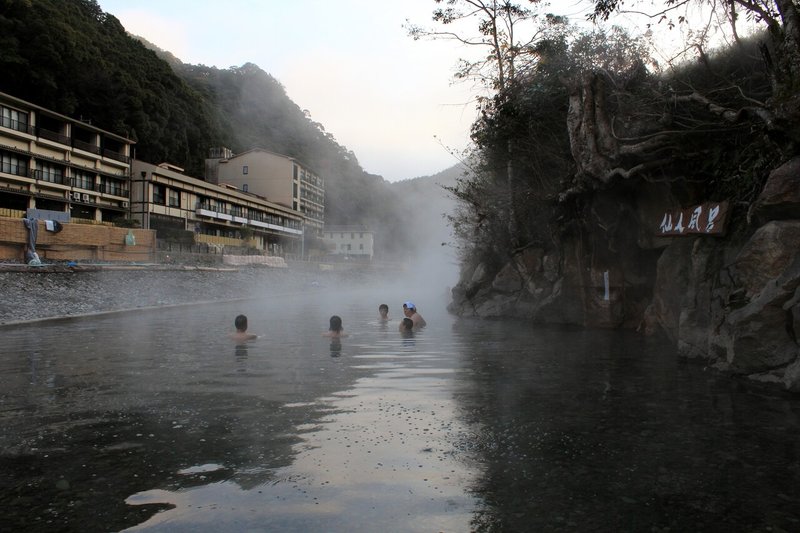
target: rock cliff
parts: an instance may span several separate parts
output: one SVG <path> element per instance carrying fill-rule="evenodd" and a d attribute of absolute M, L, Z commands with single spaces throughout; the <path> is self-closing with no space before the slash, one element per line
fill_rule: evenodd
<path fill-rule="evenodd" d="M 795 158 L 772 171 L 757 200 L 748 209 L 731 205 L 729 229 L 725 234 L 666 236 L 657 232 L 665 210 L 687 208 L 667 186 L 652 182 L 633 188 L 616 187 L 588 194 L 582 206 L 585 217 L 564 227 L 552 246 L 522 249 L 494 272 L 484 263 L 463 265 L 460 282 L 453 289 L 450 310 L 459 315 L 527 318 L 539 323 L 562 323 L 603 328 L 636 328 L 644 334 L 663 335 L 683 357 L 703 360 L 716 368 L 762 382 L 773 383 L 789 391 L 800 392 L 800 351 L 796 332 L 800 332 L 800 160 Z"/>

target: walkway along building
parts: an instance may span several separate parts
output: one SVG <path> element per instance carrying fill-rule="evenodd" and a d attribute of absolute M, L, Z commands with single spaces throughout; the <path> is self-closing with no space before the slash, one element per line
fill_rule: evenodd
<path fill-rule="evenodd" d="M 30 208 L 67 213 L 73 218 L 99 222 L 107 222 L 126 217 L 129 209 L 129 184 L 133 141 L 54 112 L 4 93 L 0 93 L 0 209 L 6 210 L 6 216 L 18 216 L 16 212 L 25 212 Z"/>
<path fill-rule="evenodd" d="M 259 195 L 242 191 L 231 185 L 218 185 L 184 175 L 182 169 L 168 164 L 155 165 L 136 160 L 133 163 L 133 174 L 131 196 L 131 216 L 140 222 L 143 228 L 157 230 L 160 239 L 170 236 L 193 235 L 193 242 L 224 246 L 249 246 L 277 255 L 301 255 L 303 251 L 303 235 L 305 220 L 301 214 L 287 207 L 269 201 Z"/>
<path fill-rule="evenodd" d="M 309 168 L 293 158 L 260 149 L 253 149 L 235 156 L 228 148 L 215 148 L 210 151 L 210 157 L 206 161 L 206 180 L 211 183 L 232 185 L 241 191 L 254 193 L 302 214 L 306 220 L 306 229 L 319 236 L 324 224 L 324 208 L 325 192 L 323 179 Z"/>

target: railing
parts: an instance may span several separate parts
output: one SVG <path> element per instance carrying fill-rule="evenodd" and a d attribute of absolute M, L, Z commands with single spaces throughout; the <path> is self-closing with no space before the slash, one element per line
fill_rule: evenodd
<path fill-rule="evenodd" d="M 237 246 L 242 247 L 246 246 L 248 241 L 241 239 L 227 237 L 207 235 L 205 234 L 195 234 L 195 242 L 202 243 L 226 246 Z"/>
<path fill-rule="evenodd" d="M 37 180 L 58 184 L 64 185 L 68 185 L 68 178 L 60 174 L 50 172 L 41 170 L 34 170 L 34 178 Z"/>
<path fill-rule="evenodd" d="M 210 211 L 217 213 L 226 214 L 231 214 L 229 209 L 224 209 L 217 206 L 206 203 L 197 203 L 196 206 L 196 210 L 200 209 Z"/>
<path fill-rule="evenodd" d="M 70 218 L 70 222 L 79 224 L 90 225 L 101 225 L 110 227 L 114 227 L 114 223 L 109 221 L 99 221 L 92 219 L 79 218 L 74 216 Z"/>
<path fill-rule="evenodd" d="M 128 190 L 119 185 L 101 184 L 99 188 L 99 192 L 112 195 L 123 197 L 128 197 Z"/>
<path fill-rule="evenodd" d="M 7 208 L 0 208 L 0 216 L 4 217 L 15 218 L 24 218 L 27 213 L 23 210 L 18 210 Z"/>
<path fill-rule="evenodd" d="M 33 135 L 35 131 L 35 128 L 25 123 L 10 119 L 9 117 L 2 117 L 0 123 L 3 127 L 11 129 L 28 134 Z"/>
<path fill-rule="evenodd" d="M 70 179 L 70 185 L 73 187 L 79 188 L 84 190 L 88 190 L 95 191 L 97 186 L 91 179 L 83 179 L 74 177 Z"/>
<path fill-rule="evenodd" d="M 196 203 L 196 210 L 204 210 L 216 213 L 246 218 L 250 220 L 256 221 L 292 229 L 301 229 L 302 224 L 296 221 L 288 219 L 280 220 L 277 216 L 263 214 L 256 211 L 245 214 L 242 210 L 229 209 L 225 209 L 205 203 Z"/>
<path fill-rule="evenodd" d="M 99 155 L 101 154 L 101 150 L 99 146 L 89 143 L 75 139 L 73 142 L 73 147 L 92 153 Z"/>
<path fill-rule="evenodd" d="M 9 163 L 3 163 L 0 166 L 0 172 L 11 174 L 18 176 L 25 177 L 30 177 L 30 171 L 29 167 L 20 165 L 13 165 Z"/>
<path fill-rule="evenodd" d="M 103 150 L 103 151 L 103 156 L 112 159 L 125 163 L 129 163 L 131 158 L 123 154 L 107 149 Z"/>
<path fill-rule="evenodd" d="M 46 139 L 66 145 L 70 145 L 70 137 L 69 137 L 58 132 L 56 132 L 42 128 L 38 128 L 38 137 Z"/>
<path fill-rule="evenodd" d="M 237 217 L 245 218 L 249 217 L 245 213 L 243 208 L 237 206 L 230 208 L 223 208 L 205 203 L 197 203 L 196 206 L 196 210 L 201 209 L 211 211 L 216 213 L 225 214 Z"/>
<path fill-rule="evenodd" d="M 254 221 L 260 222 L 293 229 L 299 229 L 301 225 L 291 220 L 281 220 L 275 216 L 263 214 L 259 212 L 254 212 L 249 214 L 248 219 Z"/>

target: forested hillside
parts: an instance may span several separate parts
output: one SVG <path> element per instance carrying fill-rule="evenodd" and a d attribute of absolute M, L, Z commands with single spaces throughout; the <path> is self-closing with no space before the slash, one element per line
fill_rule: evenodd
<path fill-rule="evenodd" d="M 94 125 L 136 140 L 137 157 L 156 162 L 169 161 L 193 170 L 200 168 L 208 145 L 219 141 L 224 136 L 210 103 L 174 74 L 171 67 L 137 41 L 128 37 L 117 19 L 104 13 L 94 1 L 73 0 L 65 1 L 50 0 L 24 1 L 11 0 L 3 3 L 0 12 L 0 90 L 69 116 L 91 120 Z"/>
<path fill-rule="evenodd" d="M 129 35 L 113 14 L 103 12 L 94 0 L 6 0 L 0 10 L 0 90 L 72 117 L 87 119 L 99 127 L 136 140 L 136 158 L 153 163 L 168 162 L 186 169 L 188 175 L 203 177 L 203 162 L 210 147 L 225 146 L 237 153 L 257 147 L 294 157 L 316 170 L 326 181 L 326 224 L 364 224 L 376 230 L 379 255 L 392 253 L 385 245 L 400 250 L 413 246 L 413 238 L 400 230 L 402 219 L 391 187 L 381 177 L 364 172 L 354 153 L 338 143 L 322 124 L 312 122 L 290 98 L 279 81 L 253 63 L 227 69 L 185 64 L 167 52 L 151 50 L 145 43 Z"/>

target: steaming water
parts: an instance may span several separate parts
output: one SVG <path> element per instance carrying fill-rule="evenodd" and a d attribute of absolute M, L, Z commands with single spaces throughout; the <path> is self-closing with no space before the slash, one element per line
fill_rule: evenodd
<path fill-rule="evenodd" d="M 531 327 L 525 324 L 460 320 L 447 315 L 438 293 L 405 294 L 389 289 L 336 291 L 323 287 L 298 295 L 219 305 L 104 316 L 3 329 L 0 353 L 0 449 L 0 531 L 660 531 L 715 531 L 800 530 L 799 399 L 754 393 L 697 365 L 681 364 L 665 346 L 628 334 Z M 430 326 L 412 339 L 403 339 L 396 330 L 402 300 L 415 299 Z M 258 339 L 239 347 L 224 337 L 237 313 L 246 313 Z M 340 314 L 350 335 L 337 345 L 320 336 L 331 314 Z M 393 320 L 388 325 L 377 322 L 377 305 L 389 303 Z"/>

